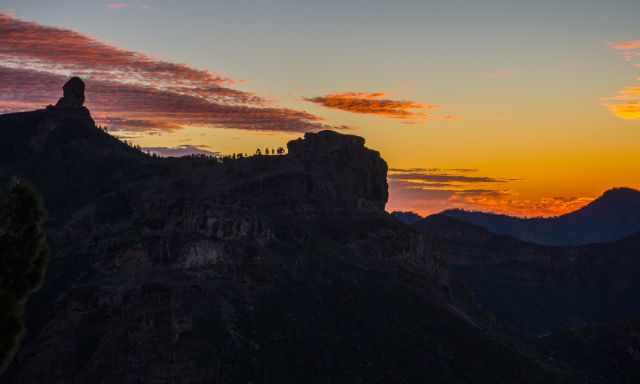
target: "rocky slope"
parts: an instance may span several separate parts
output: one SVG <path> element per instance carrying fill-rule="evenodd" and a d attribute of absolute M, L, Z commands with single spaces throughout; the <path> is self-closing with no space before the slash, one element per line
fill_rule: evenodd
<path fill-rule="evenodd" d="M 630 235 L 640 232 L 640 191 L 627 188 L 618 188 L 607 191 L 600 197 L 581 209 L 562 216 L 551 218 L 535 218 L 525 219 L 488 213 L 457 210 L 446 211 L 442 214 L 480 226 L 498 234 L 510 235 L 521 240 L 546 245 L 564 246 L 583 245 L 620 240 Z"/>
<path fill-rule="evenodd" d="M 49 229 L 52 252 L 47 283 L 27 307 L 28 332 L 25 343 L 4 379 L 10 383 L 62 383 L 83 382 L 118 383 L 377 382 L 520 383 L 564 382 L 564 377 L 483 332 L 450 302 L 445 260 L 439 254 L 426 251 L 422 234 L 385 214 L 387 166 L 377 152 L 367 149 L 362 138 L 327 131 L 306 134 L 304 138 L 290 142 L 287 156 L 259 156 L 222 162 L 215 159 L 163 159 L 148 157 L 96 128 L 86 108 L 66 104 L 29 113 L 0 116 L 0 134 L 9 139 L 0 143 L 0 177 L 20 176 L 31 180 L 43 193 L 51 218 Z"/>

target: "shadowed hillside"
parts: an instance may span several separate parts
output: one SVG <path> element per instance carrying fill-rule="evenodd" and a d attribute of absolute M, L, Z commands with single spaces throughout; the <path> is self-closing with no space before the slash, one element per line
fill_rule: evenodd
<path fill-rule="evenodd" d="M 424 236 L 426 251 L 437 257 L 446 257 L 452 294 L 459 304 L 474 308 L 488 317 L 488 322 L 495 322 L 513 334 L 535 336 L 568 328 L 582 327 L 586 325 L 627 320 L 640 315 L 640 303 L 634 298 L 640 287 L 637 277 L 640 272 L 640 233 L 616 242 L 574 247 L 551 247 L 527 243 L 508 236 L 494 234 L 482 228 L 444 215 L 430 216 L 414 225 Z"/>

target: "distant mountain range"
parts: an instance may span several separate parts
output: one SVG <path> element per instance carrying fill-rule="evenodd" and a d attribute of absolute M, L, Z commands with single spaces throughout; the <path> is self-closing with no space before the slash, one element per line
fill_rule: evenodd
<path fill-rule="evenodd" d="M 616 188 L 606 192 L 600 197 L 583 208 L 576 211 L 562 216 L 550 218 L 520 218 L 489 213 L 460 210 L 449 210 L 440 214 L 480 226 L 494 233 L 509 235 L 522 240 L 544 245 L 564 246 L 571 245 L 581 245 L 614 241 L 619 240 L 640 231 L 640 191 L 628 188 Z"/>

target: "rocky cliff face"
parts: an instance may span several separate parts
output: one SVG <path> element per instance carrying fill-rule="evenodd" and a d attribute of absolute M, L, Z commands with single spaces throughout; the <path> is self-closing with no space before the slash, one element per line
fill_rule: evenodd
<path fill-rule="evenodd" d="M 304 138 L 290 142 L 287 156 L 259 156 L 222 162 L 214 159 L 155 159 L 139 153 L 97 129 L 81 107 L 53 109 L 0 117 L 0 128 L 22 151 L 2 158 L 0 175 L 17 175 L 32 180 L 43 193 L 52 218 L 49 231 L 53 254 L 45 287 L 30 304 L 27 312 L 29 335 L 5 380 L 22 383 L 116 382 L 120 383 L 343 382 L 412 382 L 428 380 L 455 382 L 495 382 L 496 373 L 508 382 L 546 382 L 558 378 L 534 362 L 489 339 L 449 306 L 446 274 L 442 259 L 425 251 L 422 235 L 385 214 L 387 166 L 377 152 L 367 149 L 362 138 L 330 132 L 308 133 Z"/>
<path fill-rule="evenodd" d="M 363 151 L 364 139 L 356 136 L 341 135 L 331 131 L 324 131 L 316 134 L 308 133 L 305 137 L 288 143 L 289 155 L 303 163 L 305 171 L 314 176 L 314 182 L 310 187 L 316 201 L 320 203 L 329 201 L 334 207 L 338 206 L 344 209 L 368 209 L 372 211 L 383 211 L 388 199 L 386 173 L 387 175 L 387 165 L 380 157 L 379 153 L 371 150 Z"/>

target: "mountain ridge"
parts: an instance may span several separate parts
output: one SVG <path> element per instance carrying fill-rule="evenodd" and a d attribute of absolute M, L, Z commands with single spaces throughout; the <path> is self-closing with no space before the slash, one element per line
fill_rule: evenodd
<path fill-rule="evenodd" d="M 483 212 L 456 210 L 448 210 L 438 214 L 460 219 L 480 226 L 498 234 L 506 234 L 527 241 L 544 245 L 583 245 L 615 241 L 640 231 L 640 191 L 625 187 L 621 187 L 608 190 L 595 200 L 578 210 L 564 215 L 548 218 L 521 218 L 504 215 Z"/>

